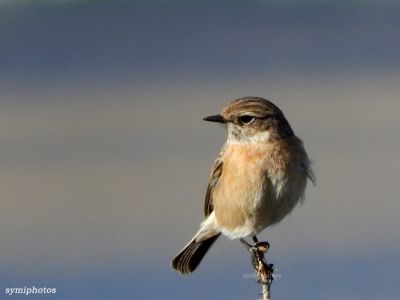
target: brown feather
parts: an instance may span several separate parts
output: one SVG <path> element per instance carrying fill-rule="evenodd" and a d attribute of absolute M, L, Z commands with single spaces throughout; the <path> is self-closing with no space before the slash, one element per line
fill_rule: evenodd
<path fill-rule="evenodd" d="M 171 267 L 183 274 L 188 274 L 193 272 L 197 267 L 209 249 L 216 240 L 221 234 L 216 234 L 218 235 L 213 236 L 208 239 L 198 242 L 194 239 L 174 258 L 171 263 Z"/>
<path fill-rule="evenodd" d="M 208 217 L 214 209 L 213 192 L 214 189 L 217 184 L 222 173 L 222 169 L 223 165 L 222 157 L 224 152 L 224 148 L 222 148 L 222 149 L 218 156 L 213 165 L 209 182 L 206 193 L 205 200 L 204 209 L 204 213 L 205 217 Z"/>

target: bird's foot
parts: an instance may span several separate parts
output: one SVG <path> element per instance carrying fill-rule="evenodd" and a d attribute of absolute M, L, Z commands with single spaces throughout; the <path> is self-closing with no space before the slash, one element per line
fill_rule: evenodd
<path fill-rule="evenodd" d="M 259 255 L 257 254 L 262 253 L 264 254 L 269 250 L 270 246 L 271 245 L 267 242 L 256 242 L 256 243 L 249 248 L 249 250 L 255 255 Z"/>
<path fill-rule="evenodd" d="M 257 282 L 261 284 L 270 285 L 273 279 L 273 264 L 268 264 L 265 259 L 264 255 L 269 249 L 271 245 L 267 242 L 257 242 L 253 245 L 249 249 L 251 253 L 251 258 L 252 264 L 257 273 Z"/>
<path fill-rule="evenodd" d="M 270 246 L 268 242 L 258 242 L 256 243 L 250 247 L 249 246 L 249 250 L 251 253 L 251 257 L 252 263 L 255 269 L 257 269 L 258 263 L 258 261 L 264 260 L 264 256 L 267 251 L 269 250 Z"/>

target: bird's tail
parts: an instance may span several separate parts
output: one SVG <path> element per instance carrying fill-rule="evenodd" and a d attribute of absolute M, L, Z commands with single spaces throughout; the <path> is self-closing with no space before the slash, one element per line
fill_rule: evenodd
<path fill-rule="evenodd" d="M 188 274 L 193 272 L 197 267 L 209 249 L 216 240 L 220 235 L 220 233 L 217 234 L 206 239 L 201 241 L 196 241 L 196 237 L 186 245 L 172 261 L 171 263 L 171 267 L 183 274 Z"/>

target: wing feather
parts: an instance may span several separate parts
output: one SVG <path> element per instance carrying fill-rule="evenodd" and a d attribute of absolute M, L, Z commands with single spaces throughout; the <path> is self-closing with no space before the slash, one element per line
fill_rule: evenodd
<path fill-rule="evenodd" d="M 224 152 L 224 148 L 222 148 L 222 149 L 218 156 L 213 165 L 211 174 L 209 182 L 206 193 L 205 200 L 204 211 L 205 217 L 209 216 L 212 212 L 214 210 L 213 201 L 213 192 L 214 188 L 218 183 L 220 177 L 222 173 L 223 163 L 222 157 Z"/>

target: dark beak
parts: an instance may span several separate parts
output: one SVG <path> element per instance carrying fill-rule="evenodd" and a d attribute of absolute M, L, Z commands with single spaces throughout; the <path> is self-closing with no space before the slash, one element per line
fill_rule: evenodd
<path fill-rule="evenodd" d="M 205 121 L 221 123 L 227 123 L 227 120 L 221 115 L 212 115 L 214 116 L 209 116 L 202 119 Z"/>

